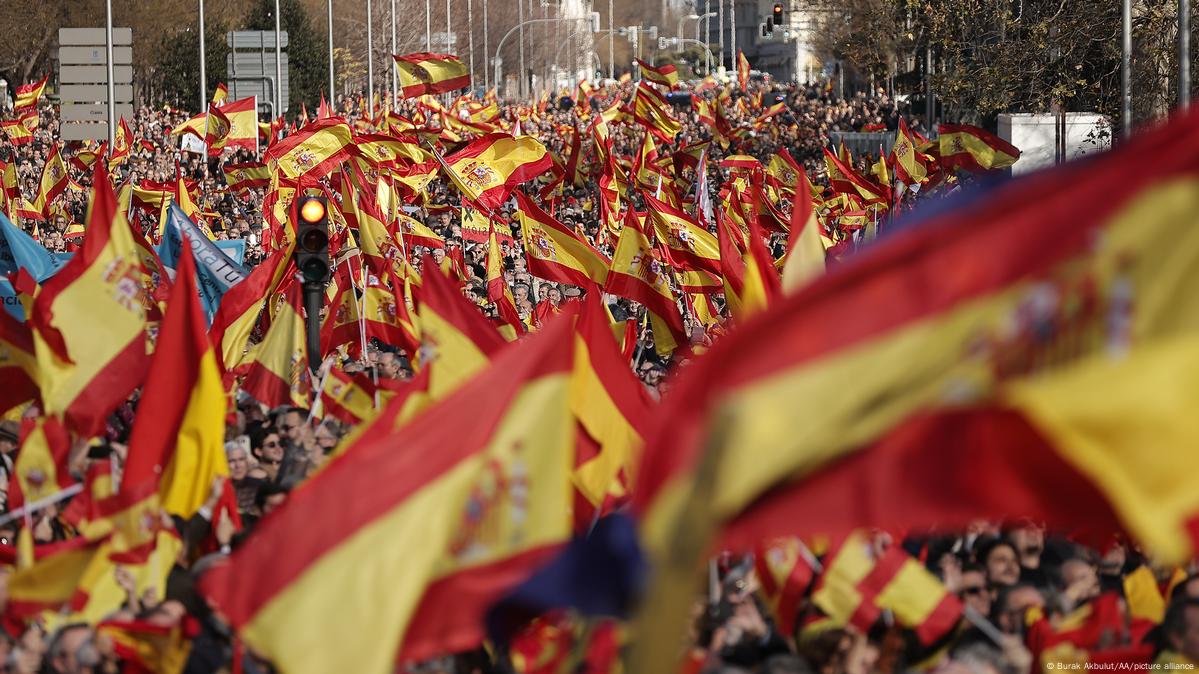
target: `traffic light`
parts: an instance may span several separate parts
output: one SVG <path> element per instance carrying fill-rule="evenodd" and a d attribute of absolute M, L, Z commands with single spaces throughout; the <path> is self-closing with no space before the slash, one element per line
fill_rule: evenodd
<path fill-rule="evenodd" d="M 772 11 L 772 16 L 771 21 L 773 25 L 783 25 L 783 17 L 784 11 L 782 3 L 774 3 Z"/>
<path fill-rule="evenodd" d="M 296 244 L 295 261 L 305 284 L 325 285 L 331 277 L 331 267 L 329 255 L 328 214 L 326 197 L 304 196 L 297 199 L 296 208 L 297 240 Z"/>

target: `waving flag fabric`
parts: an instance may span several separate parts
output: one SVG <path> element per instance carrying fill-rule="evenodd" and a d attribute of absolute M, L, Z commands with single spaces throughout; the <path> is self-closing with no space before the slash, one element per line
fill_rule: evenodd
<path fill-rule="evenodd" d="M 299 131 L 271 145 L 264 156 L 264 161 L 286 178 L 305 176 L 316 179 L 327 175 L 334 170 L 348 157 L 353 144 L 352 134 L 349 125 L 340 118 L 329 118 L 308 124 Z"/>
<path fill-rule="evenodd" d="M 672 64 L 667 64 L 655 67 L 639 59 L 634 59 L 634 61 L 641 69 L 641 73 L 643 78 L 655 84 L 671 88 L 678 83 L 679 79 L 676 67 Z"/>
<path fill-rule="evenodd" d="M 14 112 L 16 116 L 21 117 L 25 111 L 35 108 L 41 97 L 48 82 L 49 74 L 47 74 L 41 81 L 22 85 L 17 87 L 14 91 Z"/>
<path fill-rule="evenodd" d="M 402 97 L 409 98 L 420 96 L 424 94 L 434 94 L 454 91 L 470 86 L 470 79 L 468 69 L 456 56 L 423 52 L 393 56 L 398 69 Z"/>
<path fill-rule="evenodd" d="M 488 371 L 402 428 L 403 445 L 389 432 L 351 448 L 288 499 L 282 508 L 261 523 L 253 539 L 233 553 L 230 563 L 205 575 L 203 590 L 249 645 L 288 672 L 300 674 L 342 670 L 369 673 L 393 672 L 397 660 L 415 660 L 474 647 L 483 642 L 482 617 L 489 604 L 520 581 L 571 535 L 568 481 L 573 458 L 573 430 L 567 407 L 571 351 L 568 321 L 555 321 L 548 329 L 500 355 Z M 295 535 L 316 522 L 329 534 L 319 539 Z M 377 601 L 379 587 L 389 587 L 389 601 Z M 312 613 L 339 617 L 334 621 L 312 621 Z"/>
<path fill-rule="evenodd" d="M 939 143 L 941 162 L 946 168 L 960 167 L 970 171 L 981 172 L 1006 168 L 1014 164 L 1020 157 L 1020 150 L 1002 139 L 980 128 L 968 125 L 950 125 L 944 124 L 939 126 Z"/>
<path fill-rule="evenodd" d="M 633 118 L 651 133 L 665 143 L 671 143 L 679 132 L 681 128 L 680 123 L 669 113 L 669 104 L 660 92 L 643 82 L 636 89 L 633 101 Z"/>
<path fill-rule="evenodd" d="M 721 267 L 719 246 L 717 238 L 680 210 L 646 194 L 643 195 L 647 209 L 647 219 L 652 225 L 655 236 L 664 247 L 673 266 L 682 269 L 705 271 L 720 275 Z"/>
<path fill-rule="evenodd" d="M 200 301 L 208 321 L 215 315 L 224 295 L 230 288 L 244 280 L 248 273 L 217 246 L 186 216 L 177 204 L 172 203 L 169 209 L 162 240 L 158 248 L 158 256 L 172 275 L 181 265 L 181 258 L 185 251 L 184 240 L 189 244 L 186 248 L 195 258 Z"/>
<path fill-rule="evenodd" d="M 601 253 L 564 225 L 537 206 L 532 199 L 521 192 L 517 192 L 517 215 L 521 224 L 527 263 L 530 273 L 544 279 L 586 287 L 592 283 L 602 285 L 606 280 L 610 261 Z"/>
<path fill-rule="evenodd" d="M 243 389 L 257 400 L 269 406 L 290 405 L 308 407 L 311 384 L 308 363 L 305 327 L 300 284 L 293 281 L 283 295 L 276 297 L 276 313 L 262 342 L 255 349 L 246 371 Z"/>
<path fill-rule="evenodd" d="M 97 163 L 86 233 L 81 251 L 44 285 L 33 304 L 32 316 L 39 363 L 39 385 L 47 413 L 65 415 L 69 427 L 81 435 L 89 435 L 101 428 L 105 418 L 141 381 L 146 363 L 146 320 L 149 298 L 141 282 L 145 272 L 133 231 L 125 216 L 129 204 L 118 204 L 103 165 Z"/>
<path fill-rule="evenodd" d="M 488 211 L 496 210 L 505 201 L 516 186 L 540 176 L 551 168 L 553 159 L 544 146 L 534 138 L 527 136 L 516 138 L 507 134 L 497 133 L 484 136 L 472 142 L 465 147 L 441 160 L 443 168 L 455 185 L 466 198 Z"/>

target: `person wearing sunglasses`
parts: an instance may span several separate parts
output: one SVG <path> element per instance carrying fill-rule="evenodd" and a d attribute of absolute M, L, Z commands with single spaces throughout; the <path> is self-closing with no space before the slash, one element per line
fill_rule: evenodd
<path fill-rule="evenodd" d="M 985 616 L 989 615 L 991 611 L 992 597 L 987 585 L 985 571 L 981 565 L 971 563 L 963 566 L 961 571 L 956 593 L 963 605 L 974 608 L 980 615 Z"/>
<path fill-rule="evenodd" d="M 264 477 L 269 482 L 273 482 L 278 475 L 284 454 L 284 449 L 279 433 L 265 429 L 251 436 L 251 450 Z"/>

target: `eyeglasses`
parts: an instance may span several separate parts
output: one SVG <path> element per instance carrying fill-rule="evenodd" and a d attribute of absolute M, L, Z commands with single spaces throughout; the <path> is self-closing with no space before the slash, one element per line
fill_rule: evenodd
<path fill-rule="evenodd" d="M 263 447 L 280 447 L 280 442 L 276 440 L 270 440 L 272 441 L 267 441 L 263 443 Z"/>
<path fill-rule="evenodd" d="M 970 587 L 964 587 L 958 591 L 959 596 L 971 596 L 983 594 L 986 590 L 986 588 L 982 586 L 972 586 Z"/>

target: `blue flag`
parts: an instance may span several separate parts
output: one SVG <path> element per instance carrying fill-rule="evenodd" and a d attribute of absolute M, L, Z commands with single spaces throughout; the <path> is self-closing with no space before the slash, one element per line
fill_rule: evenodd
<path fill-rule="evenodd" d="M 3 308 L 11 315 L 18 320 L 23 322 L 25 319 L 24 310 L 12 285 L 7 278 L 0 278 L 0 300 L 3 304 Z"/>
<path fill-rule="evenodd" d="M 33 278 L 40 283 L 52 276 L 62 267 L 63 263 L 40 244 L 14 224 L 4 215 L 0 213 L 0 275 L 6 276 L 20 268 L 25 268 Z"/>
<path fill-rule="evenodd" d="M 216 246 L 233 260 L 237 265 L 244 265 L 244 258 L 246 242 L 242 239 L 234 239 L 230 240 L 219 240 L 213 242 Z"/>
<path fill-rule="evenodd" d="M 171 203 L 158 254 L 164 265 L 172 274 L 177 267 L 182 248 L 183 237 L 187 238 L 196 263 L 198 285 L 201 303 L 210 324 L 226 291 L 244 279 L 248 274 L 241 266 L 227 255 L 196 226 L 176 204 Z"/>

